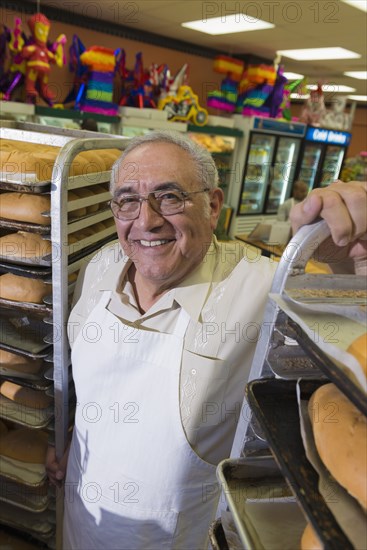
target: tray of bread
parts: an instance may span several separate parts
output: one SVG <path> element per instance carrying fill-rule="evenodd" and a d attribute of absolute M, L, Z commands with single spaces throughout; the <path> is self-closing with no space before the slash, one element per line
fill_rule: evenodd
<path fill-rule="evenodd" d="M 48 346 L 44 339 L 49 336 L 50 327 L 37 318 L 32 316 L 28 316 L 16 310 L 7 310 L 3 309 L 0 313 L 0 342 L 6 350 L 6 346 L 24 351 L 34 355 L 43 353 Z"/>
<path fill-rule="evenodd" d="M 44 317 L 52 314 L 52 308 L 47 299 L 52 293 L 52 286 L 43 280 L 38 278 L 26 277 L 18 275 L 9 272 L 4 274 L 0 275 L 0 307 L 8 309 L 16 310 L 25 314 L 40 315 Z"/>
<path fill-rule="evenodd" d="M 0 349 L 0 375 L 15 379 L 16 378 L 21 378 L 24 380 L 38 381 L 43 379 L 46 371 L 50 368 L 48 363 L 46 363 L 44 355 L 38 356 L 27 354 L 20 350 L 10 351 L 7 349 Z"/>
<path fill-rule="evenodd" d="M 8 380 L 2 380 L 0 387 L 0 415 L 3 419 L 21 426 L 37 429 L 41 429 L 47 427 L 54 415 L 53 399 L 46 394 L 45 390 L 37 390 L 27 387 L 21 383 L 12 382 Z"/>
<path fill-rule="evenodd" d="M 45 195 L 39 194 L 30 194 L 15 192 L 3 192 L 0 196 L 0 227 L 16 230 L 31 231 L 42 233 L 50 233 L 50 228 L 51 222 L 50 213 L 51 203 L 49 194 Z"/>
<path fill-rule="evenodd" d="M 0 184 L 12 190 L 18 190 L 35 192 L 48 189 L 52 178 L 57 176 L 58 172 L 61 168 L 58 163 L 58 156 L 60 152 L 60 146 L 47 144 L 47 134 L 36 132 L 22 132 L 0 128 Z M 91 150 L 83 151 L 74 158 L 69 167 L 69 177 L 82 175 L 87 177 L 94 173 L 108 172 L 121 153 L 119 149 L 102 149 L 95 151 Z M 59 139 L 61 146 L 73 138 L 65 136 Z M 21 139 L 26 133 L 29 139 L 25 141 Z"/>
<path fill-rule="evenodd" d="M 0 480 L 20 484 L 25 488 L 34 489 L 39 489 L 40 493 L 44 494 L 49 492 L 45 489 L 45 484 L 47 477 L 45 466 L 48 443 L 48 434 L 42 430 L 36 430 L 26 427 L 14 427 L 14 425 L 1 419 L 0 424 L 1 437 L 0 446 L 0 458 L 1 470 Z"/>
<path fill-rule="evenodd" d="M 43 266 L 52 267 L 52 245 L 50 241 L 44 238 L 41 234 L 25 231 L 18 231 L 13 233 L 9 233 L 0 237 L 0 260 L 2 264 L 7 263 L 31 266 Z"/>
<path fill-rule="evenodd" d="M 366 418 L 335 385 L 323 380 L 282 380 L 271 378 L 251 381 L 246 388 L 246 396 L 253 412 L 265 435 L 266 439 L 282 473 L 296 496 L 311 526 L 311 530 L 327 549 L 333 550 L 361 548 L 361 539 L 366 536 L 366 493 L 367 489 L 366 474 L 367 470 L 366 457 L 367 442 Z M 310 447 L 316 444 L 317 459 L 322 462 L 325 472 L 315 469 L 315 462 L 311 462 Z M 310 424 L 310 440 L 306 441 L 304 435 L 304 421 Z M 329 395 L 327 391 L 331 386 L 332 391 Z"/>

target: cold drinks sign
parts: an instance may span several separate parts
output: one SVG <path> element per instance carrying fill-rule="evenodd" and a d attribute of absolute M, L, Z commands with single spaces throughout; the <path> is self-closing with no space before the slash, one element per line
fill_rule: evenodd
<path fill-rule="evenodd" d="M 329 130 L 320 128 L 308 127 L 306 134 L 306 140 L 311 141 L 324 143 L 345 146 L 349 145 L 351 134 L 347 132 L 343 132 L 334 130 Z"/>

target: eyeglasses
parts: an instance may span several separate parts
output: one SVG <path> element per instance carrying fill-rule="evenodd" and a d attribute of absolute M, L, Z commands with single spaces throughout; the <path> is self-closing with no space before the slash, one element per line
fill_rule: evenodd
<path fill-rule="evenodd" d="M 133 194 L 125 194 L 120 197 L 118 201 L 111 200 L 109 204 L 113 214 L 117 218 L 121 220 L 133 220 L 139 217 L 142 202 L 147 201 L 152 209 L 156 212 L 164 216 L 168 216 L 184 212 L 185 201 L 189 199 L 191 195 L 210 191 L 209 187 L 204 189 L 197 191 L 189 192 L 174 190 L 162 190 L 149 193 L 147 195 Z"/>

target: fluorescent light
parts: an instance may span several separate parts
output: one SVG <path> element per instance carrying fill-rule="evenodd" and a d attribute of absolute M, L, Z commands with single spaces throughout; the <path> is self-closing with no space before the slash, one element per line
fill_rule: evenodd
<path fill-rule="evenodd" d="M 346 92 L 352 92 L 356 89 L 345 85 L 342 85 L 334 83 L 329 83 L 327 84 L 323 84 L 322 87 L 322 91 L 325 92 L 333 92 L 337 93 Z M 315 84 L 310 84 L 312 85 L 307 85 L 306 87 L 311 90 L 315 90 L 319 87 Z"/>
<path fill-rule="evenodd" d="M 233 33 L 244 32 L 274 28 L 273 24 L 261 20 L 241 13 L 228 15 L 220 17 L 205 19 L 182 23 L 181 26 L 197 31 L 212 35 L 232 34 Z"/>
<path fill-rule="evenodd" d="M 367 12 L 367 1 L 365 0 L 342 0 L 342 2 L 343 2 L 350 5 L 351 6 L 361 10 Z"/>
<path fill-rule="evenodd" d="M 343 73 L 346 77 L 347 76 L 354 78 L 363 80 L 367 80 L 367 71 L 348 71 Z"/>
<path fill-rule="evenodd" d="M 338 47 L 331 47 L 329 48 L 312 48 L 293 50 L 288 50 L 278 51 L 277 54 L 293 59 L 300 61 L 313 60 L 321 60 L 344 59 L 360 58 L 361 55 L 346 49 Z"/>
<path fill-rule="evenodd" d="M 288 80 L 297 80 L 305 77 L 304 76 L 304 75 L 296 73 L 290 72 L 284 72 L 283 75 Z"/>
<path fill-rule="evenodd" d="M 348 98 L 357 101 L 367 101 L 367 96 L 365 95 L 349 95 Z"/>

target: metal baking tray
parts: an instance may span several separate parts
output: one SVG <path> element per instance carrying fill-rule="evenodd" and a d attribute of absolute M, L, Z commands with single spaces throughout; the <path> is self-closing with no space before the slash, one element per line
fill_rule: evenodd
<path fill-rule="evenodd" d="M 331 381 L 342 391 L 365 416 L 367 416 L 367 401 L 366 396 L 362 389 L 355 384 L 351 378 L 327 356 L 303 330 L 299 325 L 289 318 L 289 325 L 292 330 L 293 328 L 295 338 L 299 344 L 310 358 L 328 378 Z"/>
<path fill-rule="evenodd" d="M 52 269 L 43 267 L 31 266 L 20 265 L 11 263 L 4 262 L 0 260 L 0 273 L 12 273 L 16 275 L 27 277 L 44 279 L 47 282 L 51 282 L 52 274 Z"/>
<path fill-rule="evenodd" d="M 19 182 L 8 180 L 0 175 L 0 184 L 1 190 L 10 191 L 20 192 L 25 193 L 32 193 L 45 194 L 50 192 L 51 186 L 50 181 L 44 181 L 40 182 L 36 181 L 23 181 Z"/>
<path fill-rule="evenodd" d="M 21 510 L 21 514 L 18 506 L 10 503 L 5 503 L 1 506 L 0 515 L 0 522 L 4 524 L 36 537 L 43 537 L 48 538 L 54 535 L 55 530 L 54 526 L 51 522 L 51 514 L 46 510 L 42 512 L 31 512 L 28 510 Z"/>
<path fill-rule="evenodd" d="M 13 500 L 13 497 L 17 497 L 18 502 L 22 497 L 26 498 L 28 495 L 44 501 L 46 496 L 47 502 L 48 502 L 49 485 L 47 475 L 45 469 L 45 474 L 42 480 L 34 484 L 25 481 L 15 476 L 5 474 L 2 472 L 0 476 L 0 498 L 6 501 Z"/>
<path fill-rule="evenodd" d="M 0 218 L 0 228 L 9 229 L 17 231 L 22 231 L 41 234 L 45 237 L 48 236 L 50 241 L 51 224 L 44 225 L 38 224 L 19 221 L 11 220 L 3 218 Z M 48 213 L 47 218 L 51 215 Z"/>
<path fill-rule="evenodd" d="M 7 262 L 12 263 L 17 265 L 32 266 L 41 266 L 50 267 L 52 264 L 52 256 L 53 255 L 49 254 L 44 256 L 38 257 L 33 257 L 29 258 L 9 256 L 4 255 L 0 256 L 0 262 Z"/>
<path fill-rule="evenodd" d="M 10 347 L 29 352 L 34 355 L 42 353 L 48 345 L 44 340 L 49 330 L 49 326 L 35 318 L 23 315 L 17 311 L 11 310 L 2 310 L 0 316 L 0 343 Z"/>
<path fill-rule="evenodd" d="M 269 550 L 269 537 L 271 541 L 272 549 L 287 548 L 288 550 L 298 548 L 302 533 L 306 524 L 306 520 L 302 511 L 273 457 L 262 457 L 258 456 L 224 460 L 217 466 L 217 477 L 221 484 L 223 492 L 233 519 L 240 540 L 246 550 Z M 286 542 L 283 535 L 286 530 L 289 538 Z M 279 526 L 279 518 L 284 519 L 283 523 Z"/>
<path fill-rule="evenodd" d="M 328 550 L 352 550 L 353 546 L 338 524 L 318 489 L 318 475 L 306 457 L 300 430 L 300 423 L 296 391 L 297 380 L 282 380 L 271 378 L 265 378 L 251 381 L 246 387 L 246 396 L 252 410 L 263 431 L 281 471 L 296 495 L 306 515 L 323 543 Z M 310 398 L 313 392 L 326 381 L 317 380 L 301 380 L 302 395 L 305 399 Z"/>
<path fill-rule="evenodd" d="M 54 415 L 54 408 L 51 406 L 45 409 L 28 407 L 14 402 L 0 395 L 0 418 L 28 428 L 39 429 L 44 429 L 49 425 Z"/>
<path fill-rule="evenodd" d="M 48 362 L 52 362 L 52 346 L 47 348 L 38 353 L 34 353 L 24 349 L 22 349 L 17 346 L 12 346 L 0 341 L 0 349 L 23 356 L 28 359 L 43 359 Z"/>
<path fill-rule="evenodd" d="M 1 369 L 0 372 L 0 382 L 5 380 L 36 390 L 45 391 L 47 395 L 49 395 L 49 391 L 52 384 L 50 380 L 46 379 L 43 374 L 47 371 L 45 367 L 41 367 L 42 371 L 36 375 L 37 377 L 30 378 L 26 376 L 22 375 L 22 373 L 18 373 L 17 372 L 18 376 L 14 376 L 14 374 L 8 374 Z"/>
<path fill-rule="evenodd" d="M 43 318 L 46 316 L 52 315 L 52 307 L 43 303 L 44 304 L 39 304 L 28 302 L 21 302 L 0 298 L 0 307 L 2 308 L 15 310 L 26 315 L 30 314 L 30 315 L 39 317 Z"/>

